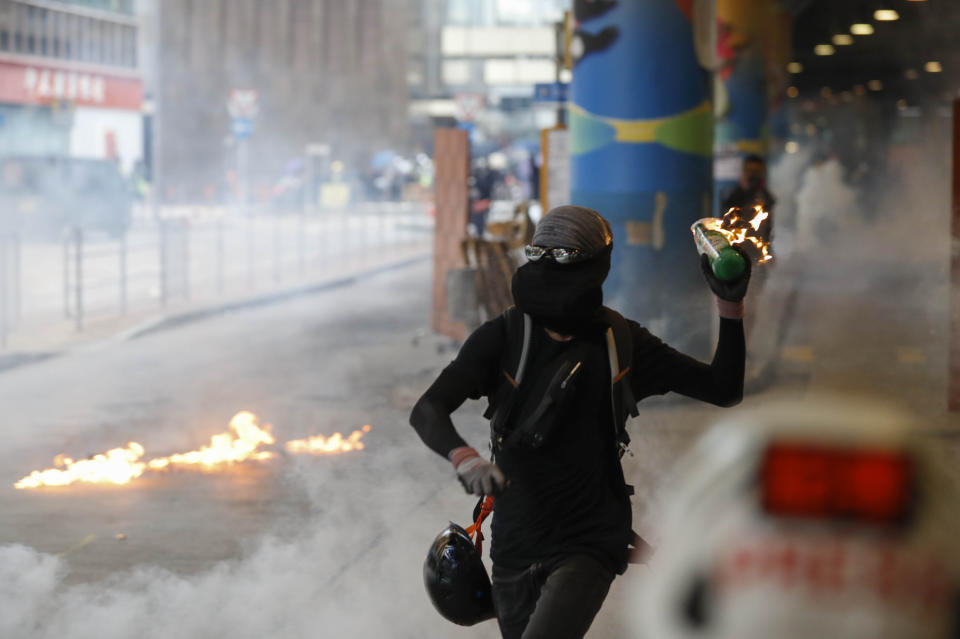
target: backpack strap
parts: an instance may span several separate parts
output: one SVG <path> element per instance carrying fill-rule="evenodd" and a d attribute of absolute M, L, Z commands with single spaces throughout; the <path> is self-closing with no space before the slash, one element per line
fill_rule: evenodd
<path fill-rule="evenodd" d="M 623 316 L 611 309 L 604 307 L 605 320 L 608 326 L 606 337 L 611 378 L 611 397 L 616 439 L 622 455 L 630 441 L 626 429 L 627 417 L 635 417 L 639 414 L 630 381 L 630 374 L 632 359 L 632 337 L 627 322 Z"/>
<path fill-rule="evenodd" d="M 510 307 L 503 313 L 506 324 L 506 341 L 504 345 L 504 356 L 501 361 L 503 375 L 514 388 L 518 387 L 522 380 L 529 354 L 532 332 L 532 318 L 527 314 L 521 313 L 517 307 Z M 516 350 L 517 344 L 521 345 L 520 350 Z"/>
<path fill-rule="evenodd" d="M 499 415 L 502 419 L 511 411 L 517 390 L 523 378 L 529 357 L 532 338 L 532 317 L 523 313 L 516 307 L 512 306 L 505 311 L 503 315 L 506 326 L 506 333 L 501 358 L 501 376 L 508 383 L 502 391 L 496 393 L 495 400 L 490 403 L 484 414 L 485 418 L 499 423 L 501 419 L 494 419 Z M 520 345 L 519 351 L 516 345 Z"/>
<path fill-rule="evenodd" d="M 519 360 L 516 367 L 514 377 L 517 385 L 519 385 L 523 378 L 523 375 L 529 354 L 529 349 L 532 336 L 532 317 L 525 313 L 523 316 L 523 329 L 522 345 Z"/>

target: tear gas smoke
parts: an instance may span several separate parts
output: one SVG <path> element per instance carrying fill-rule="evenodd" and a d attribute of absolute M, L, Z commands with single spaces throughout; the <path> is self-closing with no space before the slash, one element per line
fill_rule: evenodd
<path fill-rule="evenodd" d="M 412 442 L 381 463 L 379 480 L 363 483 L 381 487 L 375 493 L 357 488 L 356 478 L 329 465 L 330 458 L 296 458 L 284 476 L 292 491 L 303 493 L 311 507 L 307 518 L 276 522 L 275 532 L 251 546 L 240 558 L 219 563 L 208 570 L 191 575 L 179 575 L 159 567 L 145 565 L 97 583 L 64 585 L 69 572 L 69 560 L 19 545 L 0 546 L 0 637 L 31 639 L 228 638 L 421 637 L 440 636 L 449 630 L 448 623 L 434 612 L 422 588 L 420 573 L 426 545 L 444 522 L 425 518 L 418 508 L 428 501 L 440 501 L 447 512 L 467 512 L 462 491 L 438 463 L 412 468 L 404 461 L 424 456 L 419 442 Z M 495 625 L 487 624 L 460 634 L 478 638 L 497 637 Z"/>

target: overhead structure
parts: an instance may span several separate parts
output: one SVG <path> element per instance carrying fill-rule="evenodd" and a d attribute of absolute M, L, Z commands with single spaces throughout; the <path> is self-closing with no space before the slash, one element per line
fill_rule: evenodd
<path fill-rule="evenodd" d="M 792 78 L 792 83 L 799 88 L 800 98 L 816 98 L 825 85 L 838 95 L 859 85 L 869 85 L 874 98 L 887 102 L 891 107 L 901 98 L 911 105 L 934 99 L 947 107 L 955 94 L 960 52 L 956 46 L 956 34 L 960 26 L 960 12 L 955 2 L 908 2 L 897 0 L 865 2 L 857 0 L 836 0 L 829 2 L 812 2 L 795 17 L 793 60 L 803 64 L 803 71 Z M 832 56 L 817 56 L 818 45 L 829 43 L 838 35 L 852 37 L 852 44 L 836 47 Z"/>

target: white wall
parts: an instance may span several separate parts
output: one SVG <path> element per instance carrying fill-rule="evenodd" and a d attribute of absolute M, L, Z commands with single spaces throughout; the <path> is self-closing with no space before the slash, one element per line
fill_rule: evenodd
<path fill-rule="evenodd" d="M 484 61 L 484 82 L 489 85 L 529 85 L 554 81 L 556 72 L 556 65 L 552 60 L 493 59 Z"/>
<path fill-rule="evenodd" d="M 529 56 L 553 56 L 556 48 L 554 30 L 552 26 L 531 28 L 487 27 L 474 28 L 464 27 L 444 27 L 442 35 L 442 52 L 445 57 Z"/>
<path fill-rule="evenodd" d="M 442 69 L 443 80 L 445 84 L 453 86 L 460 86 L 470 84 L 471 80 L 470 65 L 470 60 L 444 60 Z"/>
<path fill-rule="evenodd" d="M 74 116 L 73 126 L 71 131 L 69 152 L 71 156 L 91 158 L 106 158 L 107 148 L 106 140 L 108 132 L 112 132 L 116 143 L 116 147 L 123 173 L 130 173 L 135 162 L 143 158 L 143 133 L 141 113 L 133 111 L 87 107 L 77 107 Z"/>

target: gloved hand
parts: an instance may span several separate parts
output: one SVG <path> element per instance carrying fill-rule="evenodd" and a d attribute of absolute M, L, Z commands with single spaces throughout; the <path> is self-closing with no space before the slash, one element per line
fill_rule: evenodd
<path fill-rule="evenodd" d="M 738 247 L 732 247 L 742 255 L 746 265 L 743 273 L 735 280 L 728 282 L 718 279 L 713 273 L 709 260 L 705 254 L 701 254 L 700 259 L 701 269 L 708 284 L 713 292 L 719 299 L 730 302 L 741 302 L 746 294 L 752 270 L 752 261 L 748 255 Z"/>
<path fill-rule="evenodd" d="M 464 446 L 455 449 L 449 454 L 449 458 L 465 491 L 469 494 L 495 496 L 499 495 L 507 485 L 507 479 L 496 465 L 482 458 L 474 448 Z"/>

